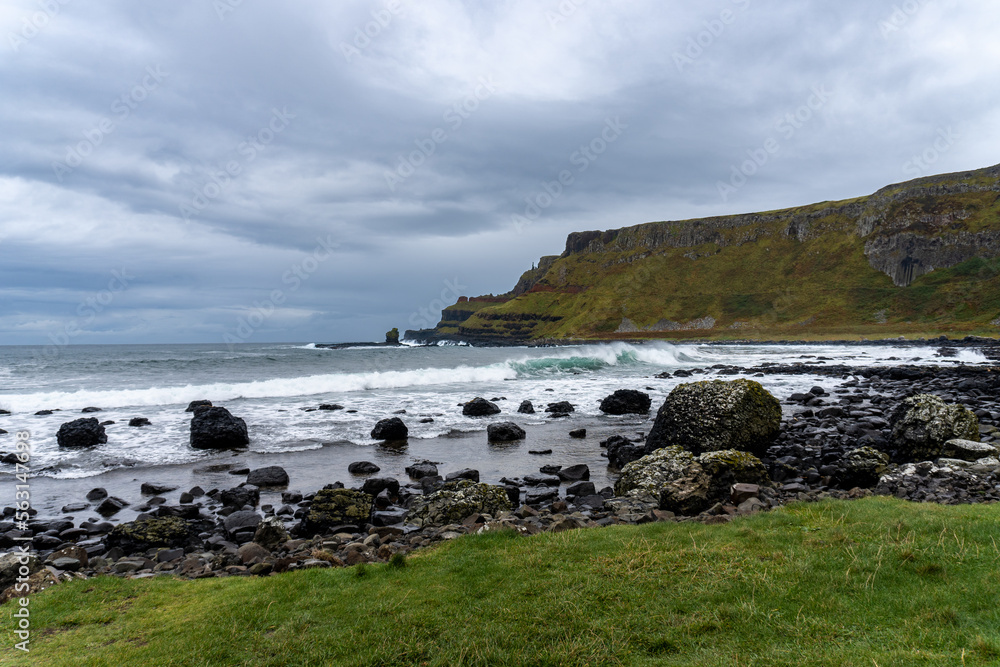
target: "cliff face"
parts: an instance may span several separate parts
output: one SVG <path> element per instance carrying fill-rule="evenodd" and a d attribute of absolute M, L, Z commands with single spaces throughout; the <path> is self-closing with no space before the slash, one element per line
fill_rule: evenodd
<path fill-rule="evenodd" d="M 613 230 L 570 233 L 563 255 L 543 257 L 537 268 L 525 273 L 503 302 L 470 309 L 460 303 L 445 310 L 438 329 L 456 338 L 522 340 L 550 337 L 612 337 L 643 332 L 682 332 L 683 336 L 716 335 L 729 330 L 780 337 L 801 332 L 882 328 L 981 331 L 1000 315 L 1000 166 L 974 171 L 928 177 L 882 189 L 869 197 L 763 213 L 642 224 Z"/>

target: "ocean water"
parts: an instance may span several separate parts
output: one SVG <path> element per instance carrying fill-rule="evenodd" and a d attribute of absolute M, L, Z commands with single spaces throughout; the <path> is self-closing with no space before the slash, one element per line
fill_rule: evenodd
<path fill-rule="evenodd" d="M 0 451 L 12 451 L 14 430 L 32 431 L 34 475 L 67 479 L 93 476 L 110 470 L 192 462 L 225 455 L 192 449 L 188 443 L 190 414 L 183 411 L 191 400 L 208 399 L 247 420 L 253 453 L 273 453 L 315 449 L 344 440 L 362 447 L 375 445 L 368 435 L 375 422 L 402 409 L 413 441 L 485 430 L 489 422 L 513 418 L 525 425 L 549 422 L 542 411 L 548 402 L 569 400 L 581 415 L 614 427 L 616 417 L 602 416 L 597 407 L 602 397 L 621 387 L 645 390 L 653 396 L 653 412 L 680 379 L 653 379 L 656 373 L 731 364 L 748 367 L 765 362 L 858 365 L 989 363 L 976 350 L 959 349 L 956 357 L 938 357 L 935 348 L 833 345 L 689 345 L 616 343 L 544 348 L 483 348 L 455 345 L 319 349 L 310 343 L 281 344 L 179 345 L 66 346 L 58 349 L 15 346 L 0 347 L 0 407 L 13 413 L 0 418 L 0 427 L 12 433 L 0 436 Z M 117 422 L 107 427 L 108 443 L 88 450 L 59 450 L 55 436 L 60 424 L 80 417 L 83 408 L 92 406 L 103 410 L 90 416 Z M 762 384 L 780 399 L 817 384 L 815 375 L 761 377 Z M 504 413 L 488 419 L 464 418 L 458 405 L 477 396 L 497 400 Z M 521 400 L 532 400 L 539 414 L 513 415 Z M 338 403 L 346 408 L 338 411 L 305 411 L 322 403 Z M 151 426 L 128 427 L 129 418 L 148 417 Z M 45 409 L 56 411 L 47 417 L 33 414 Z M 429 417 L 435 421 L 423 424 L 418 420 Z"/>

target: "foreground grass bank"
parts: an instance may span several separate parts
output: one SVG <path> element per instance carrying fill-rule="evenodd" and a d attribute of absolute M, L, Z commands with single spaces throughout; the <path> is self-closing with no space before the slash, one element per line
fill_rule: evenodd
<path fill-rule="evenodd" d="M 525 538 L 503 533 L 463 538 L 435 550 L 409 555 L 403 567 L 380 566 L 299 572 L 264 578 L 232 578 L 200 581 L 95 579 L 60 585 L 32 598 L 32 652 L 13 651 L 9 605 L 5 605 L 1 664 L 36 665 L 461 665 L 614 665 L 995 665 L 1000 657 L 1000 506 L 945 506 L 908 504 L 888 497 L 797 505 L 720 526 L 670 523 L 576 531 Z"/>

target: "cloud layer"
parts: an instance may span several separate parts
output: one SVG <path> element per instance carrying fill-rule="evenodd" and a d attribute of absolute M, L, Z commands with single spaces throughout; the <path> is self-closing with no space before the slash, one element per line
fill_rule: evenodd
<path fill-rule="evenodd" d="M 432 324 L 440 304 L 460 294 L 504 292 L 539 255 L 559 253 L 569 231 L 774 208 L 867 194 L 890 182 L 999 163 L 1000 7 L 989 1 L 908 0 L 904 2 L 724 0 L 698 4 L 647 0 L 607 3 L 579 0 L 300 2 L 284 5 L 248 0 L 77 3 L 69 0 L 21 0 L 0 7 L 0 124 L 0 344 L 372 340 L 389 328 Z"/>

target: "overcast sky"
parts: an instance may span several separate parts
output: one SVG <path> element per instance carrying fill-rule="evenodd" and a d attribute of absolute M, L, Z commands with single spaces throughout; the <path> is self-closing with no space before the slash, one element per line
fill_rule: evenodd
<path fill-rule="evenodd" d="M 1000 162 L 1000 5 L 994 0 L 806 0 L 614 1 L 583 0 L 266 2 L 262 0 L 136 1 L 7 0 L 0 10 L 0 344 L 376 340 L 390 327 L 432 326 L 440 308 L 460 294 L 503 293 L 541 255 L 561 253 L 568 232 L 777 208 L 862 195 L 914 176 L 984 167 Z"/>

